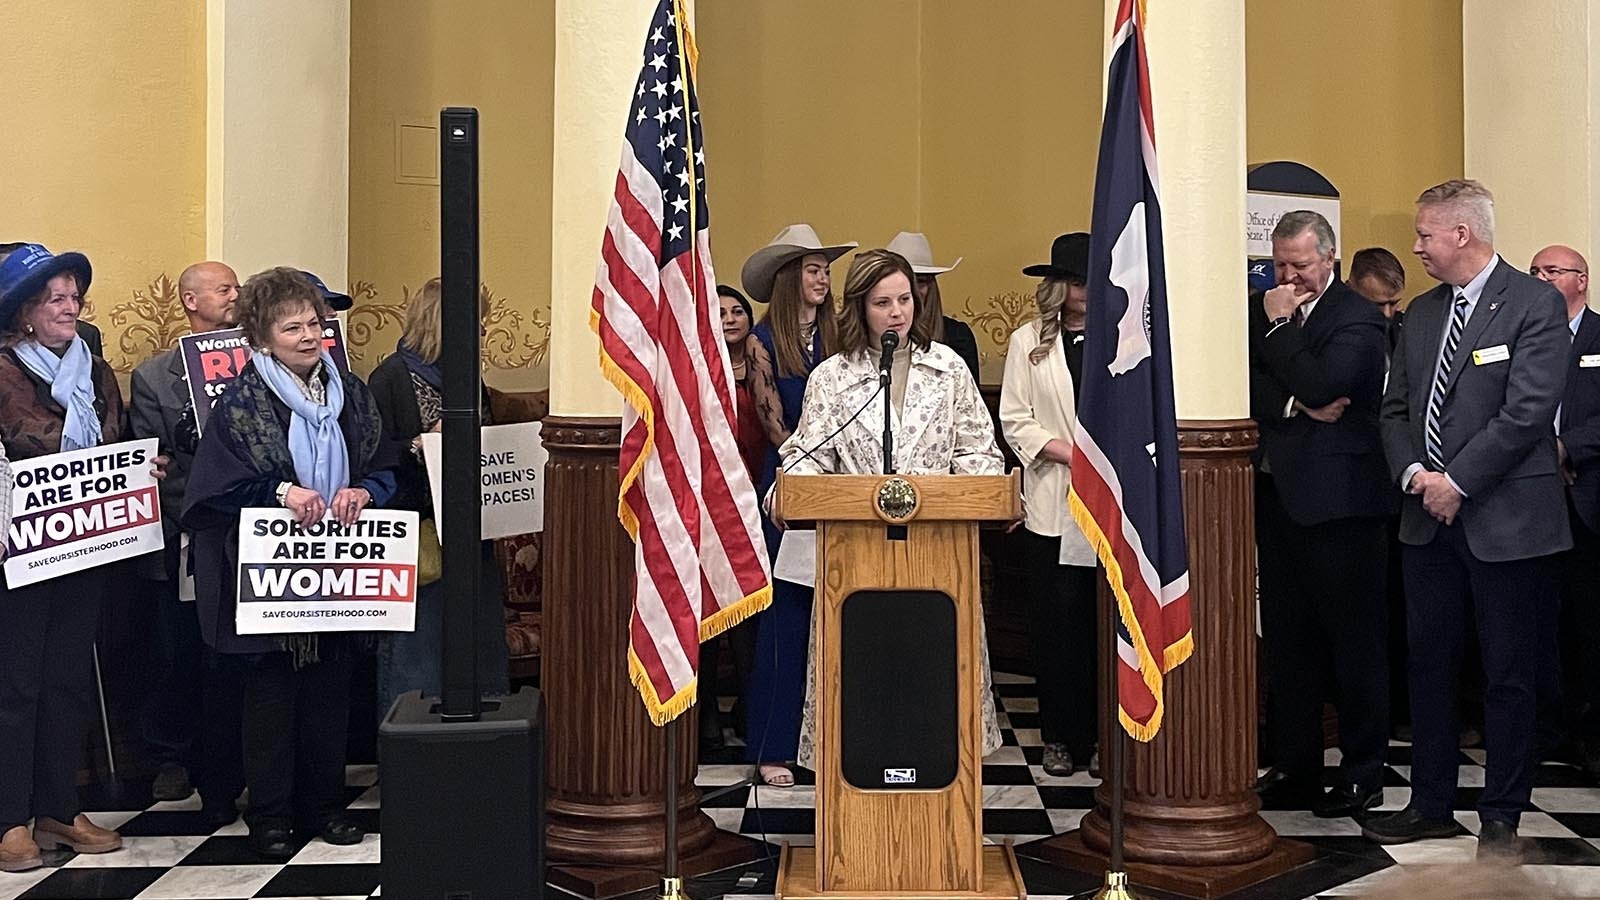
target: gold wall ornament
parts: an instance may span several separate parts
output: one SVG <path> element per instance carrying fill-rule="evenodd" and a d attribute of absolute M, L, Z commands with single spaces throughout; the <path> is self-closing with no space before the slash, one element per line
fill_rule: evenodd
<path fill-rule="evenodd" d="M 551 330 L 547 308 L 536 308 L 527 314 L 514 308 L 509 298 L 496 296 L 486 284 L 480 283 L 480 295 L 489 312 L 485 315 L 481 354 L 484 366 L 509 369 L 544 365 L 548 355 Z M 408 286 L 402 284 L 399 302 L 371 302 L 381 295 L 376 283 L 364 280 L 352 280 L 349 292 L 357 304 L 346 314 L 348 348 L 353 366 L 360 362 L 360 370 L 367 374 L 391 352 L 392 342 L 380 339 L 381 334 L 393 333 L 394 340 L 398 340 L 404 324 L 405 308 L 412 293 Z"/>
<path fill-rule="evenodd" d="M 402 300 L 396 303 L 371 302 L 380 296 L 376 283 L 364 280 L 352 280 L 350 284 L 350 294 L 356 303 L 345 315 L 347 326 L 346 343 L 352 366 L 362 362 L 361 370 L 367 375 L 387 354 L 372 345 L 379 332 L 384 331 L 391 325 L 399 326 L 403 324 L 406 298 L 410 296 L 408 289 L 402 284 L 401 294 Z"/>
<path fill-rule="evenodd" d="M 490 309 L 484 323 L 483 356 L 485 364 L 496 368 L 511 369 L 543 365 L 548 353 L 550 338 L 550 325 L 546 313 L 539 309 L 534 309 L 529 316 L 532 328 L 543 333 L 539 340 L 524 332 L 523 312 L 513 308 L 505 297 L 498 298 L 484 285 L 481 289 Z"/>
<path fill-rule="evenodd" d="M 990 296 L 983 311 L 974 311 L 972 298 L 967 298 L 963 306 L 963 318 L 979 333 L 980 359 L 984 361 L 1003 358 L 1011 333 L 1038 314 L 1033 292 L 1006 291 Z"/>
<path fill-rule="evenodd" d="M 149 283 L 146 290 L 133 290 L 131 299 L 111 306 L 110 324 L 122 330 L 117 339 L 117 354 L 115 359 L 108 359 L 114 370 L 126 374 L 147 359 L 176 345 L 177 339 L 190 331 L 188 320 L 180 299 L 177 284 L 163 272 Z"/>

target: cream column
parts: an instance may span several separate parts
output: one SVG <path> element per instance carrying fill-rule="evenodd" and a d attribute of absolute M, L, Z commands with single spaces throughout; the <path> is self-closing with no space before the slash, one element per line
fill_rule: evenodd
<path fill-rule="evenodd" d="M 640 71 L 640 54 L 654 4 L 646 0 L 556 0 L 554 134 L 552 197 L 551 339 L 550 358 L 551 414 L 561 416 L 620 416 L 622 399 L 599 372 L 597 339 L 589 325 L 596 266 L 617 172 L 630 92 Z"/>
<path fill-rule="evenodd" d="M 290 265 L 313 271 L 336 290 L 346 284 L 348 264 L 348 226 L 350 10 L 348 0 L 206 0 L 207 98 L 206 256 L 229 263 L 243 277 L 275 265 Z"/>
<path fill-rule="evenodd" d="M 1244 48 L 1245 0 L 1149 0 L 1146 36 L 1155 120 L 1167 285 L 1172 332 L 1177 415 L 1181 419 L 1221 420 L 1248 417 L 1248 350 L 1245 287 L 1246 102 Z M 1114 22 L 1118 2 L 1107 0 L 1106 23 Z"/>
<path fill-rule="evenodd" d="M 1600 0 L 1524 0 L 1515 4 L 1494 0 L 1465 0 L 1463 7 L 1463 91 L 1465 176 L 1481 180 L 1496 198 L 1496 245 L 1508 262 L 1520 268 L 1543 246 L 1562 242 L 1591 257 L 1600 218 L 1600 134 L 1593 130 L 1600 108 Z"/>
<path fill-rule="evenodd" d="M 1184 500 L 1193 655 L 1164 679 L 1165 716 L 1158 734 L 1147 744 L 1129 741 L 1124 786 L 1126 859 L 1144 865 L 1141 883 L 1186 896 L 1215 896 L 1263 880 L 1310 858 L 1310 849 L 1286 849 L 1259 814 L 1256 782 L 1256 650 L 1253 580 L 1255 558 L 1251 453 L 1257 441 L 1249 416 L 1245 228 L 1245 0 L 1149 0 L 1146 27 L 1174 363 L 1181 489 Z M 1078 831 L 1040 843 L 1039 856 L 1098 873 L 1109 845 L 1110 785 L 1103 785 Z M 1121 727 L 1104 716 L 1103 749 L 1122 739 Z M 1112 683 L 1111 654 L 1105 654 L 1100 683 Z M 1101 610 L 1101 640 L 1109 638 L 1109 610 Z M 1106 23 L 1114 22 L 1118 3 L 1108 1 Z"/>

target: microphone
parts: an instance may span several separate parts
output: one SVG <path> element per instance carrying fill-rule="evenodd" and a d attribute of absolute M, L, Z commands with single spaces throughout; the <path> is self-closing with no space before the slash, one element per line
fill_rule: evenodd
<path fill-rule="evenodd" d="M 891 388 L 893 355 L 899 343 L 899 333 L 891 329 L 884 332 L 881 338 L 880 387 L 884 397 L 884 425 L 882 441 L 884 463 L 883 468 L 884 474 L 894 474 L 892 419 L 892 397 Z"/>

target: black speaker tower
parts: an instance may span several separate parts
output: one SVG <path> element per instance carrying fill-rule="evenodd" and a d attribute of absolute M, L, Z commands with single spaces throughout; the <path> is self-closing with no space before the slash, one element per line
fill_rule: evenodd
<path fill-rule="evenodd" d="M 442 533 L 442 577 L 445 582 L 441 698 L 434 699 L 415 691 L 397 699 L 380 727 L 383 844 L 381 878 L 386 900 L 495 900 L 543 896 L 544 778 L 542 703 L 538 692 L 527 687 L 506 698 L 485 699 L 480 688 L 474 635 L 487 598 L 481 597 L 480 438 L 480 343 L 478 161 L 478 110 L 451 107 L 440 111 L 441 230 L 442 508 L 436 510 Z"/>

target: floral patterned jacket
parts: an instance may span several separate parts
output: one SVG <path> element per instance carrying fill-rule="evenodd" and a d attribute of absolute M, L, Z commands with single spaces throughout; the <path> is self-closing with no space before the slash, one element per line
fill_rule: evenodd
<path fill-rule="evenodd" d="M 903 408 L 891 416 L 896 471 L 902 474 L 1003 474 L 1004 461 L 996 442 L 993 423 L 968 369 L 954 350 L 935 341 L 926 349 L 913 348 Z M 890 402 L 888 396 L 871 397 L 878 389 L 878 366 L 873 353 L 838 354 L 822 362 L 809 377 L 798 427 L 779 450 L 786 474 L 872 474 L 882 472 L 882 442 L 883 404 Z"/>

